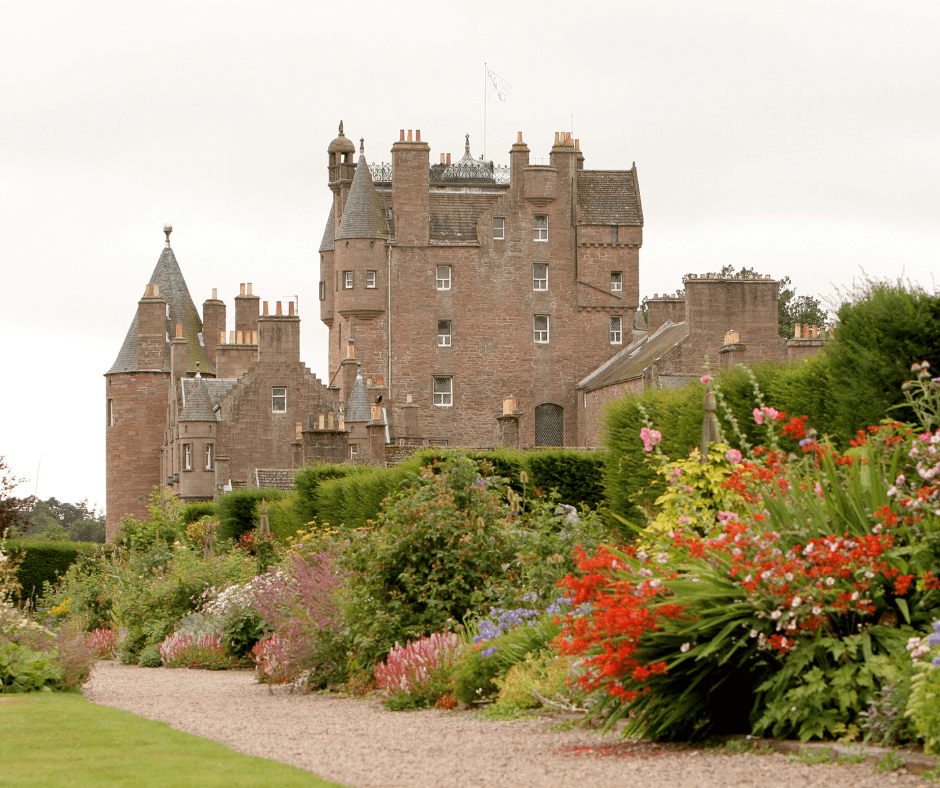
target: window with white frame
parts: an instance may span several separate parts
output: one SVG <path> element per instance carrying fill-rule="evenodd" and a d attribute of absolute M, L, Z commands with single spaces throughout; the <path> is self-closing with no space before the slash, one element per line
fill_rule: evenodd
<path fill-rule="evenodd" d="M 368 270 L 366 273 L 366 289 L 376 289 L 377 274 L 376 270 Z"/>
<path fill-rule="evenodd" d="M 537 263 L 533 265 L 533 290 L 538 291 L 548 291 L 548 264 L 544 263 Z"/>
<path fill-rule="evenodd" d="M 438 291 L 450 290 L 452 283 L 452 275 L 451 266 L 447 265 L 438 265 L 436 268 L 436 287 Z"/>
<path fill-rule="evenodd" d="M 505 239 L 505 219 L 502 217 L 493 217 L 493 238 L 497 240 L 501 240 Z"/>
<path fill-rule="evenodd" d="M 192 471 L 192 444 L 187 443 L 183 445 L 183 471 Z"/>
<path fill-rule="evenodd" d="M 113 399 L 109 398 L 107 401 L 107 426 L 115 426 L 114 406 Z"/>
<path fill-rule="evenodd" d="M 610 343 L 616 345 L 622 344 L 622 316 L 616 315 L 610 315 Z"/>
<path fill-rule="evenodd" d="M 343 289 L 352 289 L 354 285 L 353 271 L 343 271 Z"/>
<path fill-rule="evenodd" d="M 622 271 L 611 271 L 610 278 L 610 288 L 611 292 L 617 292 L 622 291 L 623 285 L 623 276 Z"/>
<path fill-rule="evenodd" d="M 549 238 L 549 228 L 548 215 L 542 214 L 536 214 L 534 217 L 533 241 L 547 242 Z"/>
<path fill-rule="evenodd" d="M 549 315 L 534 315 L 533 327 L 534 335 L 534 341 L 537 343 L 549 343 Z"/>
<path fill-rule="evenodd" d="M 319 283 L 319 300 L 323 301 L 326 297 L 326 283 L 322 279 Z"/>
<path fill-rule="evenodd" d="M 453 378 L 450 376 L 435 376 L 433 379 L 433 405 L 443 407 L 451 407 L 453 404 Z"/>
<path fill-rule="evenodd" d="M 287 413 L 287 387 L 272 387 L 272 413 Z"/>
<path fill-rule="evenodd" d="M 437 332 L 438 336 L 437 343 L 438 347 L 450 347 L 452 344 L 452 325 L 451 320 L 439 320 L 437 322 L 438 327 Z"/>
<path fill-rule="evenodd" d="M 210 471 L 214 469 L 214 445 L 211 443 L 206 443 L 205 446 L 205 465 L 204 463 L 205 470 Z"/>

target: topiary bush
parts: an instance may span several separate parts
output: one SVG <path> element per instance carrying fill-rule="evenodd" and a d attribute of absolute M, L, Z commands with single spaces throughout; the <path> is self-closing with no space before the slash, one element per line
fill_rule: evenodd
<path fill-rule="evenodd" d="M 206 516 L 215 517 L 218 511 L 218 505 L 216 502 L 206 501 L 187 504 L 182 508 L 180 517 L 184 525 L 188 525 L 201 519 Z"/>

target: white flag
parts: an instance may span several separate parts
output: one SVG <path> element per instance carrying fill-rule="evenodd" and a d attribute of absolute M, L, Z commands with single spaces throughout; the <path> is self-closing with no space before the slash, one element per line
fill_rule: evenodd
<path fill-rule="evenodd" d="M 497 75 L 494 71 L 487 69 L 487 74 L 493 88 L 496 92 L 499 100 L 506 101 L 506 96 L 511 89 L 512 85 Z"/>

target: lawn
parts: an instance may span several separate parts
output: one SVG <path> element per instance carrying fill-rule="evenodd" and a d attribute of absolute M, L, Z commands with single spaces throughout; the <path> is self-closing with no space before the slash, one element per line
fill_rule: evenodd
<path fill-rule="evenodd" d="M 343 787 L 291 766 L 235 752 L 223 744 L 174 730 L 168 724 L 151 721 L 120 710 L 92 704 L 78 693 L 41 693 L 28 695 L 0 695 L 0 786 L 23 788 L 62 786 L 97 788 L 104 786 L 121 786 L 173 788 L 216 786 L 299 788 Z"/>

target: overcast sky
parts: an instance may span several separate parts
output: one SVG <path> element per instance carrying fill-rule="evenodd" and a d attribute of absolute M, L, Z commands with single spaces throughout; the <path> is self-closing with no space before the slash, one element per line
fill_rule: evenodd
<path fill-rule="evenodd" d="M 940 4 L 933 2 L 698 0 L 539 2 L 277 2 L 116 2 L 5 2 L 0 10 L 0 202 L 3 348 L 0 454 L 26 482 L 19 492 L 105 505 L 105 372 L 113 363 L 162 248 L 164 222 L 172 222 L 174 249 L 197 307 L 217 288 L 232 318 L 239 282 L 253 282 L 254 292 L 269 301 L 299 296 L 303 327 L 301 357 L 321 379 L 327 375 L 326 330 L 317 317 L 318 248 L 330 205 L 325 152 L 341 118 L 350 139 L 364 138 L 368 161 L 386 161 L 400 128 L 420 128 L 435 162 L 442 151 L 462 155 L 465 132 L 477 157 L 483 152 L 485 64 L 512 86 L 503 102 L 490 90 L 485 156 L 503 164 L 519 130 L 535 157 L 547 157 L 556 131 L 574 131 L 589 169 L 638 169 L 646 225 L 640 260 L 641 294 L 674 292 L 685 273 L 716 271 L 726 264 L 792 278 L 798 292 L 827 299 L 863 276 L 909 279 L 932 291 L 940 241 L 940 44 Z"/>

